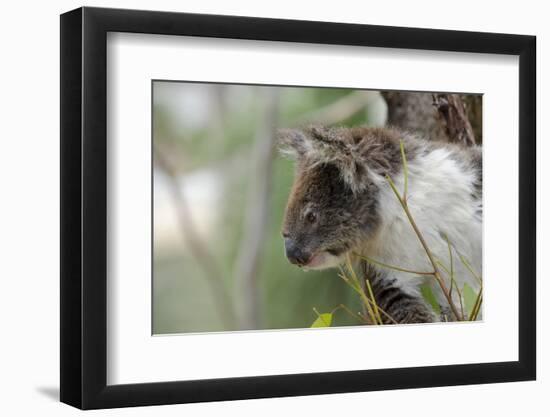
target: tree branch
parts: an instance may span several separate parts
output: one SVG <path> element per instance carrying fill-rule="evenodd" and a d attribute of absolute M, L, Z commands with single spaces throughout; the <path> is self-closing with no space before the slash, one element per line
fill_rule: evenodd
<path fill-rule="evenodd" d="M 369 91 L 357 90 L 333 102 L 326 106 L 306 114 L 300 117 L 295 124 L 314 123 L 321 123 L 324 125 L 329 125 L 337 123 L 347 119 L 352 116 L 365 107 L 377 97 L 378 93 L 374 91 Z"/>
<path fill-rule="evenodd" d="M 445 130 L 450 142 L 459 143 L 463 144 L 467 146 L 475 145 L 476 141 L 472 127 L 467 115 L 465 106 L 459 94 L 433 94 L 433 104 L 437 110 L 445 128 Z"/>
<path fill-rule="evenodd" d="M 433 105 L 432 93 L 407 92 L 395 91 L 384 91 L 380 92 L 386 101 L 388 108 L 388 114 L 387 125 L 394 126 L 414 133 L 418 133 L 431 140 L 439 140 L 448 141 L 444 128 Z"/>
<path fill-rule="evenodd" d="M 395 126 L 413 132 L 419 133 L 432 140 L 439 140 L 447 142 L 460 143 L 470 146 L 481 141 L 481 97 L 476 95 L 443 94 L 443 93 L 434 94 L 428 93 L 385 91 L 381 93 L 388 106 L 388 117 L 387 124 Z"/>

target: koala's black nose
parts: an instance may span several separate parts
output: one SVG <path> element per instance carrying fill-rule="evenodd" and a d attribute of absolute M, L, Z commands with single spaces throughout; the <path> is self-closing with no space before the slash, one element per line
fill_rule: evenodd
<path fill-rule="evenodd" d="M 286 255 L 288 259 L 292 264 L 301 265 L 306 264 L 309 259 L 310 254 L 304 251 L 291 239 L 287 238 L 285 241 L 285 247 Z"/>

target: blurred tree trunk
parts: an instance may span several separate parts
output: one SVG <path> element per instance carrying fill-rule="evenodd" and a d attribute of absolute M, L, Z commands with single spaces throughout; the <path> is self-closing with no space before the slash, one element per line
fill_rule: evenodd
<path fill-rule="evenodd" d="M 431 140 L 439 140 L 447 142 L 460 143 L 468 146 L 478 143 L 482 143 L 482 114 L 481 110 L 482 100 L 481 95 L 465 95 L 438 93 L 398 92 L 388 91 L 382 93 L 388 105 L 388 117 L 387 124 L 401 128 L 412 132 L 421 134 Z"/>
<path fill-rule="evenodd" d="M 483 140 L 482 135 L 482 95 L 476 94 L 467 94 L 461 96 L 466 107 L 467 114 L 473 129 L 477 144 L 482 144 Z"/>
<path fill-rule="evenodd" d="M 273 173 L 273 163 L 276 153 L 276 137 L 275 130 L 279 112 L 279 96 L 276 89 L 270 89 L 265 92 L 263 115 L 258 128 L 253 158 L 247 205 L 245 209 L 245 222 L 242 241 L 235 267 L 234 273 L 239 311 L 239 329 L 245 330 L 262 328 L 262 321 L 260 303 L 260 293 L 258 280 L 261 256 L 266 239 L 269 215 L 271 185 Z"/>
<path fill-rule="evenodd" d="M 166 156 L 171 154 L 163 151 L 160 144 L 153 142 L 153 154 L 156 165 L 166 176 L 169 183 L 169 188 L 178 223 L 182 235 L 203 271 L 210 290 L 221 322 L 226 329 L 234 329 L 237 321 L 232 300 L 222 278 L 223 277 L 222 270 L 218 265 L 216 260 L 210 251 L 207 243 L 203 241 L 197 229 L 188 203 L 182 190 L 182 185 L 181 178 L 170 157 Z"/>

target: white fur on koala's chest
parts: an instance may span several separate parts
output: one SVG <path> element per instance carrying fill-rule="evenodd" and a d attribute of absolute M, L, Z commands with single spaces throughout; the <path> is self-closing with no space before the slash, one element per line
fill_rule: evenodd
<path fill-rule="evenodd" d="M 447 149 L 436 149 L 426 155 L 419 156 L 408 164 L 408 207 L 417 225 L 434 256 L 449 268 L 450 264 L 446 235 L 453 247 L 454 270 L 457 285 L 462 288 L 465 282 L 475 289 L 480 288 L 477 280 L 466 268 L 459 258 L 459 254 L 463 256 L 477 273 L 481 276 L 482 250 L 482 223 L 480 206 L 481 202 L 474 199 L 475 178 L 473 172 L 451 158 Z M 370 257 L 387 264 L 416 271 L 434 271 L 426 253 L 389 184 L 380 182 L 380 198 L 381 226 L 375 239 L 367 244 L 364 250 Z M 418 295 L 420 284 L 426 280 L 407 273 L 391 271 L 401 288 L 408 293 Z M 398 189 L 402 192 L 404 185 L 403 173 L 392 178 Z M 443 293 L 434 286 L 443 306 L 445 300 Z"/>

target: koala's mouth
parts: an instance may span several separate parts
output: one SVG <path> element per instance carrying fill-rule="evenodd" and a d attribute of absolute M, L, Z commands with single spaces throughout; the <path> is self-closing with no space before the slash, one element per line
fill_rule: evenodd
<path fill-rule="evenodd" d="M 339 263 L 340 256 L 346 252 L 346 248 L 329 248 L 331 249 L 326 249 L 315 252 L 302 267 L 307 270 L 308 269 L 324 269 L 328 267 L 335 266 Z"/>
<path fill-rule="evenodd" d="M 327 251 L 319 251 L 321 252 L 317 252 L 310 257 L 306 263 L 301 266 L 307 270 L 308 269 L 316 269 L 322 267 L 327 262 L 330 255 L 329 255 Z"/>
<path fill-rule="evenodd" d="M 337 257 L 341 255 L 345 252 L 346 252 L 346 248 L 342 248 L 332 248 L 326 249 L 326 253 L 327 252 L 333 256 Z"/>

